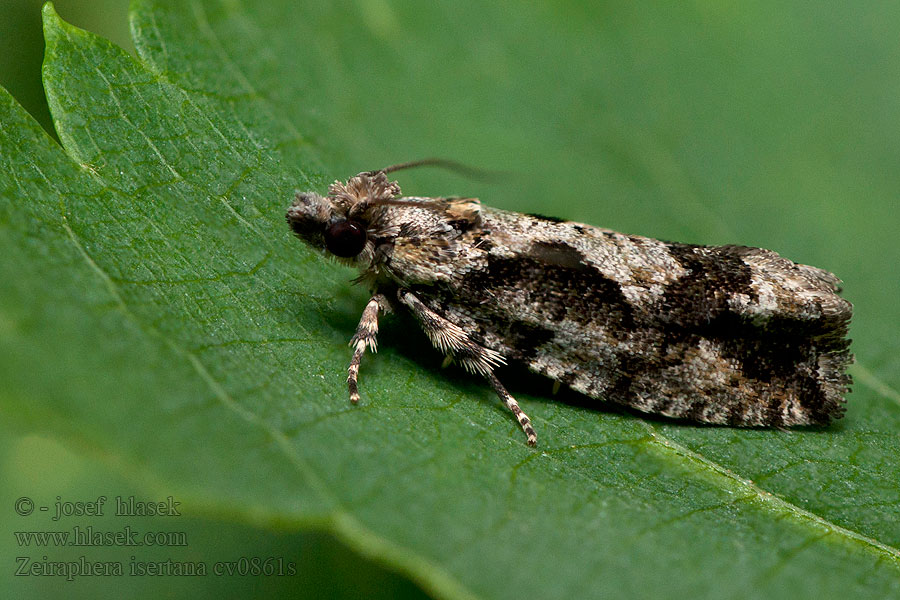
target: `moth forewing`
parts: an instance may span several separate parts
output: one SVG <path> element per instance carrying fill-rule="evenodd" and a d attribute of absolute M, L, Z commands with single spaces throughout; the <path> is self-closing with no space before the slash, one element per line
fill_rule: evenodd
<path fill-rule="evenodd" d="M 471 198 L 404 198 L 383 171 L 363 173 L 331 186 L 327 197 L 310 192 L 299 194 L 286 217 L 297 236 L 356 265 L 373 292 L 352 342 L 354 349 L 347 380 L 352 402 L 358 401 L 357 372 L 365 347 L 374 349 L 378 310 L 410 310 L 436 348 L 472 372 L 484 375 L 521 424 L 530 445 L 537 440 L 531 422 L 493 373 L 498 366 L 514 361 L 593 398 L 614 401 L 646 412 L 706 423 L 740 426 L 821 425 L 841 416 L 850 378 L 845 371 L 852 359 L 846 334 L 853 307 L 839 295 L 839 279 L 826 271 L 792 262 L 768 250 L 739 246 L 704 246 L 666 242 L 567 221 L 488 208 Z"/>

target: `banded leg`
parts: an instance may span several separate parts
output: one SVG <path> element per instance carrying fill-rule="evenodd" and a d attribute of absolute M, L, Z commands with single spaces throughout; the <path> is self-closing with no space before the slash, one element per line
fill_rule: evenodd
<path fill-rule="evenodd" d="M 517 402 L 509 393 L 492 372 L 489 372 L 487 377 L 493 388 L 500 398 L 517 419 L 519 423 L 526 435 L 528 445 L 532 446 L 536 446 L 536 433 L 531 424 L 529 417 L 522 411 Z"/>
<path fill-rule="evenodd" d="M 367 304 L 362 314 L 357 330 L 350 343 L 355 349 L 348 370 L 348 388 L 351 403 L 356 404 L 360 399 L 357 380 L 361 358 L 367 346 L 373 353 L 377 352 L 378 310 L 385 310 L 385 297 L 381 294 L 374 294 Z"/>
<path fill-rule="evenodd" d="M 408 290 L 400 289 L 398 293 L 399 301 L 409 307 L 422 326 L 425 332 L 436 348 L 459 361 L 468 371 L 481 374 L 488 379 L 496 393 L 514 415 L 525 433 L 528 445 L 534 446 L 536 442 L 536 434 L 527 415 L 522 411 L 517 402 L 504 387 L 493 373 L 494 368 L 505 363 L 505 359 L 500 353 L 482 346 L 471 340 L 463 329 L 430 309 Z"/>

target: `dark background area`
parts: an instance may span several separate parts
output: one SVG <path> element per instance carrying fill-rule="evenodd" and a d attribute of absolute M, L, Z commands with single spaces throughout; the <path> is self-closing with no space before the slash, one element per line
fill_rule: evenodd
<path fill-rule="evenodd" d="M 43 0 L 0 0 L 0 82 L 39 122 L 48 132 L 53 129 L 41 81 L 41 66 L 44 48 L 40 11 Z M 133 52 L 128 23 L 128 0 L 59 0 L 54 3 L 55 8 L 64 19 L 109 39 L 123 48 Z"/>

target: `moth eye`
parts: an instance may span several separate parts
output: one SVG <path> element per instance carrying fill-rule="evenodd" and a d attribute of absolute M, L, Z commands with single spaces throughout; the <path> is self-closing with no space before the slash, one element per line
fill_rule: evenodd
<path fill-rule="evenodd" d="M 353 257 L 359 254 L 365 246 L 367 240 L 366 231 L 363 225 L 359 222 L 347 220 L 343 220 L 333 224 L 325 231 L 325 241 L 327 250 L 336 256 L 346 258 Z"/>

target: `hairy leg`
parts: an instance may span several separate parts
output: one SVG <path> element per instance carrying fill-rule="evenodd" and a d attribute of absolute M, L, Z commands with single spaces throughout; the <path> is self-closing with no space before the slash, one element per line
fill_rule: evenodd
<path fill-rule="evenodd" d="M 517 402 L 504 387 L 493 373 L 493 368 L 506 362 L 503 356 L 472 341 L 464 330 L 424 305 L 416 296 L 407 290 L 402 289 L 398 291 L 398 299 L 411 310 L 436 348 L 459 361 L 469 371 L 481 374 L 488 379 L 496 393 L 515 416 L 526 435 L 528 444 L 532 446 L 536 445 L 536 434 L 527 415 L 522 411 Z"/>
<path fill-rule="evenodd" d="M 377 292 L 368 302 L 362 314 L 357 330 L 350 343 L 355 349 L 348 370 L 348 379 L 347 379 L 350 401 L 355 404 L 360 400 L 357 379 L 361 358 L 367 347 L 373 352 L 377 352 L 378 310 L 386 310 L 385 297 Z"/>

